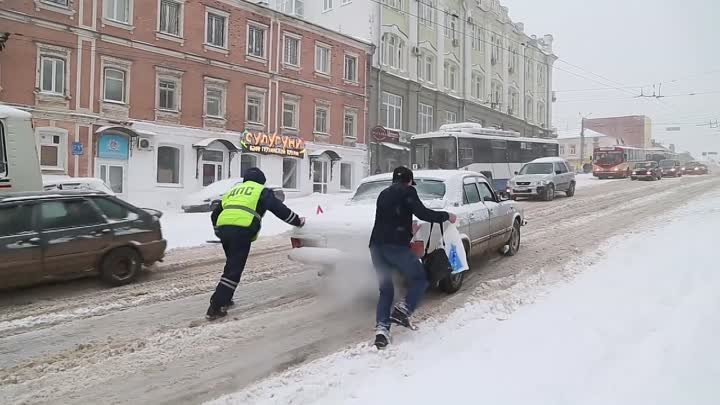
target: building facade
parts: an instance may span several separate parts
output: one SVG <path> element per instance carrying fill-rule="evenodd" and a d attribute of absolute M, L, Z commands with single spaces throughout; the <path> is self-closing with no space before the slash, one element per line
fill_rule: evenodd
<path fill-rule="evenodd" d="M 646 116 L 623 116 L 625 117 L 587 118 L 584 121 L 585 128 L 591 129 L 615 138 L 625 145 L 645 148 L 652 147 L 652 124 L 650 118 Z"/>
<path fill-rule="evenodd" d="M 374 49 L 371 44 L 253 3 L 239 0 L 36 0 L 4 2 L 0 15 L 0 30 L 11 33 L 0 56 L 0 102 L 32 112 L 43 173 L 101 177 L 124 199 L 161 208 L 179 205 L 182 197 L 222 178 L 239 177 L 246 167 L 257 166 L 265 170 L 269 183 L 282 186 L 288 195 L 351 190 L 367 172 L 367 96 L 368 62 Z"/>
<path fill-rule="evenodd" d="M 581 138 L 578 131 L 562 131 L 558 133 L 558 138 L 559 156 L 566 160 L 578 171 L 582 171 L 583 165 L 581 162 L 581 155 L 584 157 L 584 165 L 589 165 L 590 171 L 592 168 L 592 156 L 596 147 L 609 147 L 619 144 L 616 138 L 591 130 L 585 129 L 585 135 L 584 154 L 581 154 Z"/>
<path fill-rule="evenodd" d="M 380 125 L 400 136 L 368 141 L 372 155 L 371 172 L 387 171 L 400 162 L 409 163 L 408 141 L 413 134 L 434 131 L 445 123 L 476 122 L 485 126 L 517 131 L 524 136 L 552 137 L 552 67 L 556 58 L 552 49 L 553 37 L 549 35 L 539 38 L 525 34 L 523 23 L 515 23 L 508 17 L 508 9 L 495 0 L 384 0 L 370 1 L 348 0 L 273 0 L 272 5 L 285 12 L 301 16 L 324 26 L 361 38 L 366 38 L 377 45 L 370 82 L 369 128 Z"/>

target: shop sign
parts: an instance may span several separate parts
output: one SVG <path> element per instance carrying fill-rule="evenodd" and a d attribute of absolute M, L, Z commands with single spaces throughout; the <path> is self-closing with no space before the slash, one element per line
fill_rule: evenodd
<path fill-rule="evenodd" d="M 99 138 L 98 145 L 98 157 L 104 159 L 127 160 L 129 155 L 129 139 L 127 136 L 118 134 L 104 134 Z"/>
<path fill-rule="evenodd" d="M 305 144 L 304 140 L 296 136 L 288 136 L 275 134 L 269 134 L 257 132 L 251 132 L 246 130 L 243 134 L 240 144 L 243 152 L 247 152 L 274 155 L 303 158 L 305 154 Z"/>
<path fill-rule="evenodd" d="M 380 142 L 390 141 L 393 142 L 399 142 L 400 138 L 399 132 L 390 130 L 382 126 L 375 126 L 371 131 L 371 136 L 375 141 Z"/>

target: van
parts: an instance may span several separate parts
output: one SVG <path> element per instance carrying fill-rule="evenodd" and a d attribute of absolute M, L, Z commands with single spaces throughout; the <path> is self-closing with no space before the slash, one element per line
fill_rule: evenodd
<path fill-rule="evenodd" d="M 43 187 L 39 160 L 32 123 L 32 117 L 30 113 L 4 105 L 0 105 L 0 193 L 13 192 L 41 191 Z"/>

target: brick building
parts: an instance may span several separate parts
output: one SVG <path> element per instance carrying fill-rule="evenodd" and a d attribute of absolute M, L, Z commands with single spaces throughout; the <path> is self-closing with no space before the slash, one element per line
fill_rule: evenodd
<path fill-rule="evenodd" d="M 5 49 L 0 54 L 0 101 L 32 112 L 43 173 L 101 177 L 121 196 L 135 202 L 163 206 L 178 205 L 181 197 L 221 178 L 238 177 L 243 169 L 256 164 L 266 172 L 269 183 L 283 186 L 289 195 L 350 190 L 367 171 L 366 128 L 368 60 L 373 51 L 373 45 L 243 0 L 5 0 L 0 11 L 0 31 L 11 33 Z"/>
<path fill-rule="evenodd" d="M 643 147 L 652 147 L 652 143 L 651 139 L 652 133 L 652 126 L 650 118 L 645 116 L 625 116 L 621 117 L 615 117 L 584 119 L 585 128 L 593 130 L 617 139 L 620 143 L 628 146 Z"/>

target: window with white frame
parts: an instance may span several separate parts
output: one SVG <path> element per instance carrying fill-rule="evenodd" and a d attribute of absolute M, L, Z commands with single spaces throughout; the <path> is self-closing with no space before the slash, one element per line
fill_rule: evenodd
<path fill-rule="evenodd" d="M 570 144 L 570 155 L 576 155 L 577 151 L 576 148 L 576 144 Z"/>
<path fill-rule="evenodd" d="M 389 33 L 384 33 L 382 40 L 382 51 L 381 49 L 382 64 L 400 70 L 405 70 L 405 62 L 406 58 L 405 53 L 405 43 L 399 36 Z"/>
<path fill-rule="evenodd" d="M 265 102 L 266 92 L 252 89 L 248 89 L 246 97 L 246 122 L 249 123 L 259 125 L 264 125 L 264 120 Z"/>
<path fill-rule="evenodd" d="M 327 11 L 332 10 L 333 6 L 333 0 L 323 0 L 323 7 L 322 11 L 324 12 Z"/>
<path fill-rule="evenodd" d="M 67 132 L 63 130 L 54 128 L 43 129 L 43 128 L 38 129 L 40 164 L 43 169 L 65 170 L 66 160 Z"/>
<path fill-rule="evenodd" d="M 58 95 L 65 95 L 66 87 L 66 59 L 52 55 L 40 55 L 40 92 Z"/>
<path fill-rule="evenodd" d="M 344 138 L 351 139 L 357 139 L 357 111 L 350 109 L 345 109 L 344 116 Z"/>
<path fill-rule="evenodd" d="M 428 51 L 423 51 L 418 59 L 418 79 L 425 82 L 430 83 L 435 83 L 435 56 Z"/>
<path fill-rule="evenodd" d="M 156 182 L 160 184 L 179 185 L 181 176 L 181 155 L 179 147 L 169 146 L 159 146 L 157 149 L 157 167 Z"/>
<path fill-rule="evenodd" d="M 517 115 L 519 112 L 519 94 L 518 90 L 513 87 L 509 87 L 508 92 L 508 114 L 513 115 Z"/>
<path fill-rule="evenodd" d="M 500 110 L 502 106 L 503 100 L 503 86 L 501 82 L 494 80 L 491 83 L 491 107 L 495 109 Z"/>
<path fill-rule="evenodd" d="M 456 64 L 452 62 L 446 61 L 444 64 L 444 86 L 446 90 L 457 91 L 458 87 L 458 68 Z"/>
<path fill-rule="evenodd" d="M 402 128 L 402 115 L 403 101 L 402 97 L 391 93 L 383 92 L 382 97 L 382 109 L 383 125 L 389 128 L 401 130 Z"/>
<path fill-rule="evenodd" d="M 331 47 L 324 45 L 316 44 L 315 51 L 315 71 L 323 74 L 330 75 L 331 55 Z"/>
<path fill-rule="evenodd" d="M 445 123 L 448 124 L 452 124 L 457 122 L 457 113 L 453 111 L 446 111 Z"/>
<path fill-rule="evenodd" d="M 540 63 L 538 63 L 537 67 L 538 83 L 541 88 L 544 87 L 546 78 L 545 75 L 545 66 Z"/>
<path fill-rule="evenodd" d="M 300 66 L 300 49 L 301 43 L 300 38 L 286 34 L 285 33 L 283 40 L 284 44 L 283 61 L 284 64 L 293 66 L 298 67 Z"/>
<path fill-rule="evenodd" d="M 533 110 L 534 102 L 532 98 L 525 96 L 527 97 L 525 105 L 525 114 L 526 120 L 532 122 L 534 119 Z"/>
<path fill-rule="evenodd" d="M 340 168 L 341 179 L 340 184 L 341 189 L 346 191 L 348 190 L 352 190 L 353 185 L 352 182 L 352 163 L 341 163 Z"/>
<path fill-rule="evenodd" d="M 131 4 L 132 0 L 103 0 L 104 4 L 104 15 L 105 19 L 125 24 L 129 24 L 131 16 Z"/>
<path fill-rule="evenodd" d="M 483 27 L 479 24 L 472 24 L 472 46 L 473 50 L 481 52 L 484 50 L 484 31 Z"/>
<path fill-rule="evenodd" d="M 561 156 L 565 156 L 565 145 L 559 145 L 559 155 Z"/>
<path fill-rule="evenodd" d="M 280 0 L 280 11 L 287 14 L 293 15 L 299 17 L 304 17 L 304 0 Z"/>
<path fill-rule="evenodd" d="M 158 108 L 162 110 L 171 111 L 178 111 L 178 104 L 179 80 L 171 78 L 160 78 L 158 81 Z"/>
<path fill-rule="evenodd" d="M 215 10 L 208 10 L 206 12 L 206 44 L 216 47 L 223 48 L 227 48 L 227 19 L 228 15 L 226 13 Z"/>
<path fill-rule="evenodd" d="M 382 3 L 396 9 L 402 9 L 402 0 L 382 0 Z"/>
<path fill-rule="evenodd" d="M 358 58 L 355 56 L 346 54 L 344 61 L 344 80 L 354 83 L 358 81 Z"/>
<path fill-rule="evenodd" d="M 545 115 L 546 115 L 544 103 L 540 102 L 538 102 L 537 107 L 537 122 L 539 125 L 544 127 L 546 123 L 546 119 Z"/>
<path fill-rule="evenodd" d="M 483 74 L 479 72 L 473 72 L 471 82 L 471 96 L 476 99 L 483 100 L 485 96 L 484 81 L 485 79 Z"/>
<path fill-rule="evenodd" d="M 525 60 L 525 75 L 526 87 L 528 86 L 532 86 L 534 82 L 533 77 L 533 63 L 531 59 L 526 57 Z"/>
<path fill-rule="evenodd" d="M 162 33 L 178 37 L 182 37 L 183 9 L 183 3 L 175 0 L 160 0 L 159 5 L 159 14 L 158 31 Z"/>
<path fill-rule="evenodd" d="M 430 29 L 434 29 L 434 18 L 435 4 L 434 0 L 419 0 L 418 5 L 418 14 L 420 23 L 424 25 Z"/>
<path fill-rule="evenodd" d="M 491 62 L 493 65 L 502 64 L 503 44 L 503 40 L 501 36 L 497 34 L 493 33 L 491 36 L 491 42 L 492 46 L 491 53 Z"/>
<path fill-rule="evenodd" d="M 283 173 L 282 188 L 291 190 L 298 189 L 299 163 L 300 159 L 288 157 L 284 157 L 282 163 Z"/>
<path fill-rule="evenodd" d="M 322 134 L 329 134 L 329 117 L 330 115 L 329 110 L 329 106 L 325 104 L 316 104 L 315 109 L 315 119 L 314 132 Z"/>
<path fill-rule="evenodd" d="M 213 82 L 205 82 L 205 116 L 212 118 L 225 118 L 225 86 L 221 84 Z"/>
<path fill-rule="evenodd" d="M 68 7 L 69 5 L 69 1 L 67 0 L 42 0 L 42 2 L 47 4 L 60 6 L 63 7 Z"/>
<path fill-rule="evenodd" d="M 453 39 L 457 39 L 456 34 L 458 22 L 458 16 L 454 14 L 449 11 L 444 11 L 444 34 L 446 38 Z"/>
<path fill-rule="evenodd" d="M 104 70 L 104 80 L 103 84 L 104 92 L 103 97 L 104 101 L 107 101 L 121 103 L 126 103 L 126 97 L 125 93 L 126 87 L 126 72 L 123 70 L 111 67 L 106 67 Z"/>
<path fill-rule="evenodd" d="M 422 134 L 427 133 L 433 131 L 433 118 L 434 112 L 432 106 L 421 103 L 420 102 L 418 110 L 418 133 Z"/>
<path fill-rule="evenodd" d="M 283 108 L 282 123 L 282 127 L 288 129 L 298 129 L 298 121 L 299 103 L 299 99 L 295 97 L 285 96 L 283 99 Z"/>
<path fill-rule="evenodd" d="M 265 37 L 266 29 L 258 25 L 253 24 L 249 24 L 248 28 L 247 54 L 259 58 L 265 58 Z"/>

